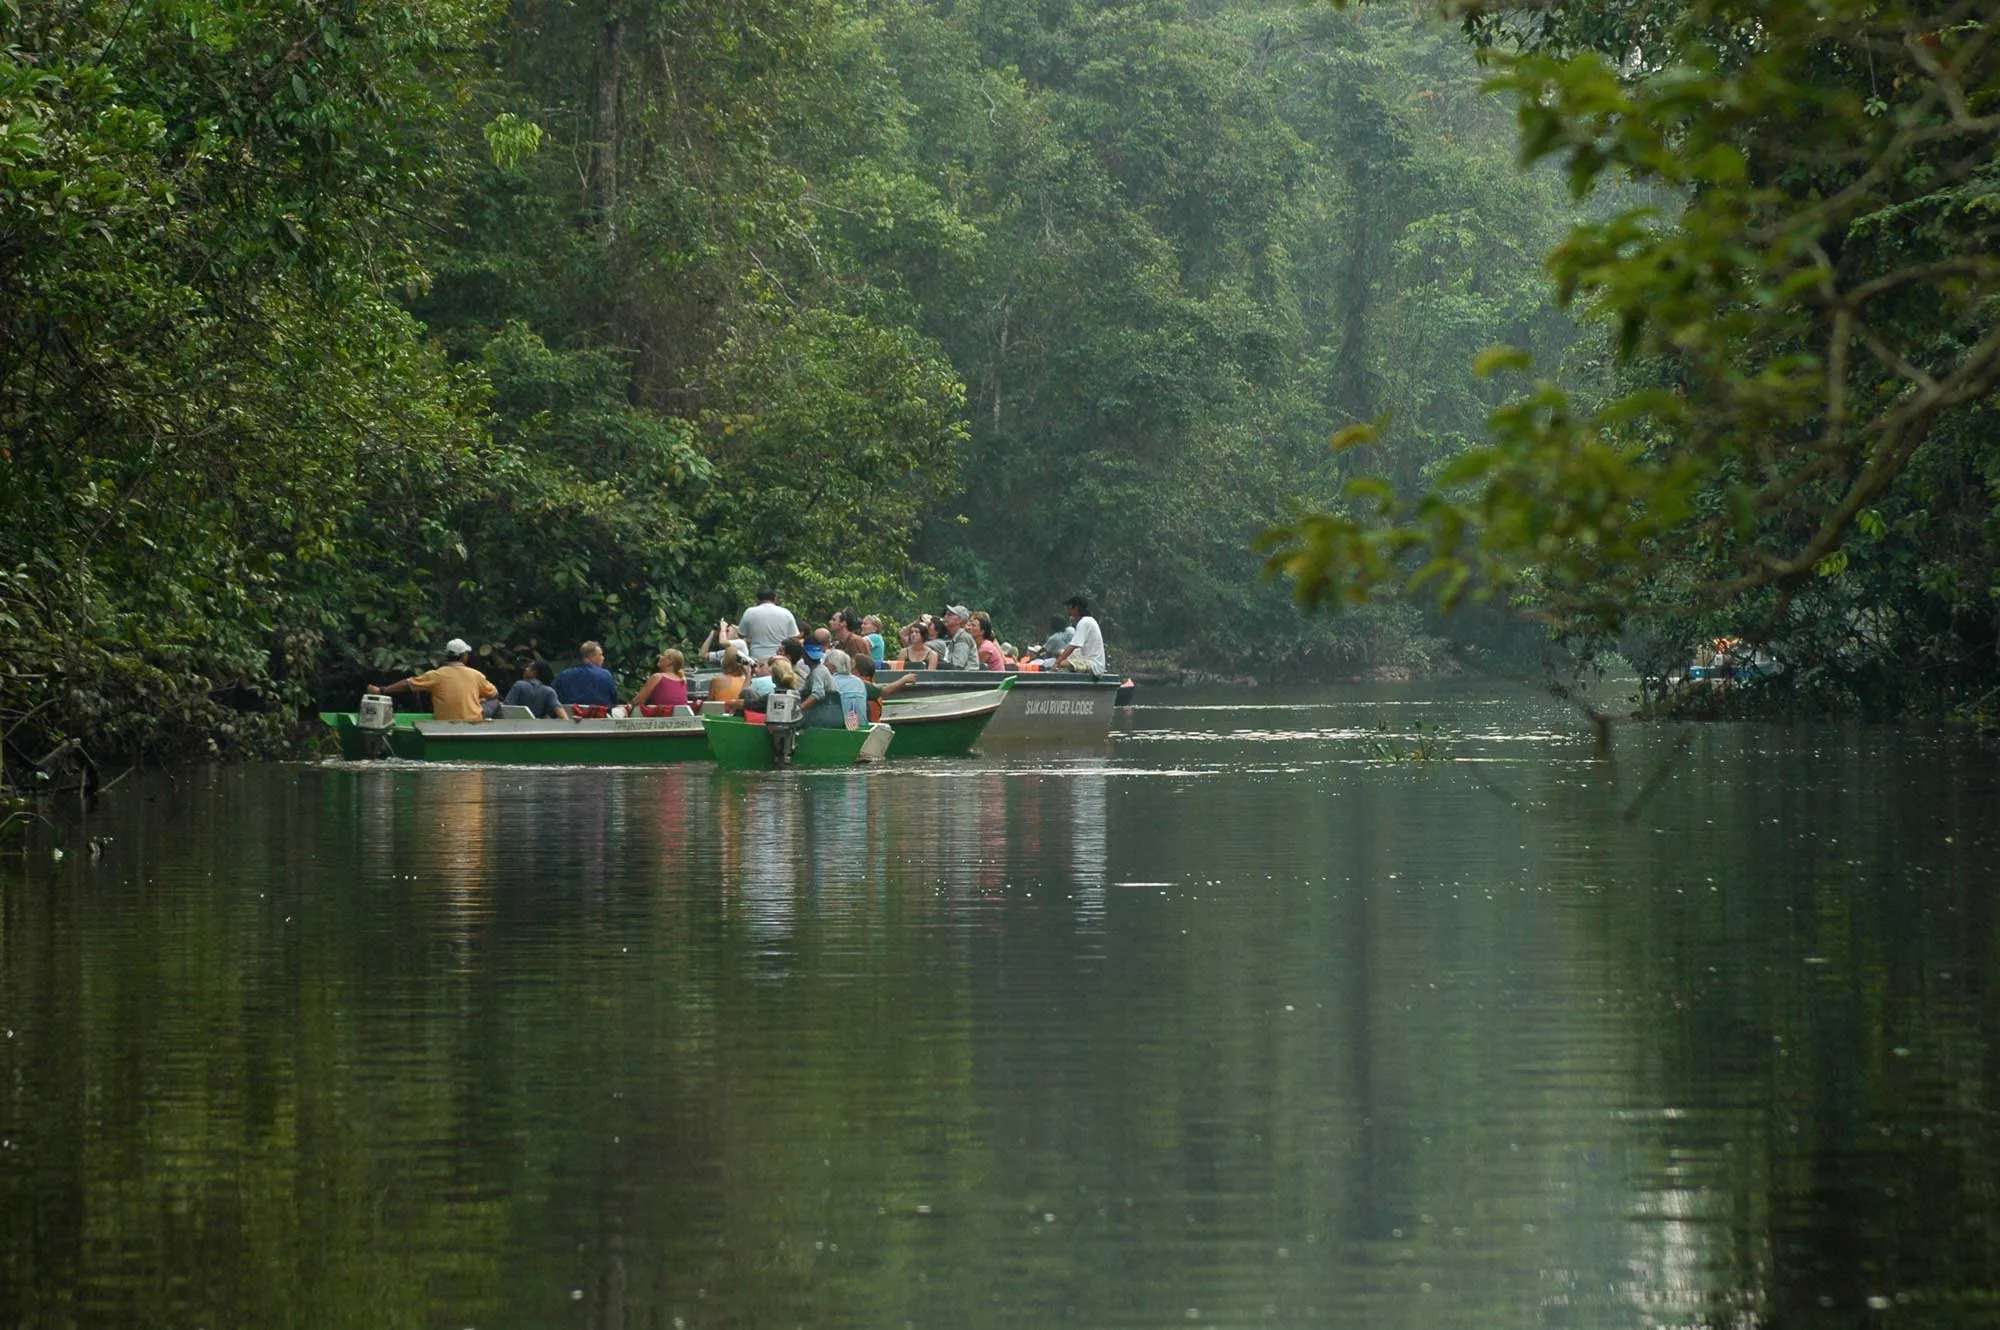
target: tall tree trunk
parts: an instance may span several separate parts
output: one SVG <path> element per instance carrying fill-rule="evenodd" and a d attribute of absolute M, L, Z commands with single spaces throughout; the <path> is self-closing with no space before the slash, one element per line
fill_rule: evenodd
<path fill-rule="evenodd" d="M 1002 421 L 1003 365 L 1007 352 L 1010 308 L 1010 297 L 1003 297 L 1000 306 L 1000 321 L 998 345 L 993 368 L 992 426 L 995 437 L 999 435 Z"/>
<path fill-rule="evenodd" d="M 619 101 L 625 19 L 619 14 L 608 15 L 600 31 L 595 74 L 595 102 L 590 190 L 590 204 L 606 245 L 616 239 L 615 210 L 618 202 L 617 169 L 619 126 Z"/>
<path fill-rule="evenodd" d="M 1382 259 L 1379 231 L 1382 221 L 1375 197 L 1375 185 L 1368 179 L 1365 163 L 1356 162 L 1348 172 L 1354 208 L 1351 245 L 1340 283 L 1342 338 L 1332 366 L 1334 403 L 1357 421 L 1368 421 L 1378 414 L 1374 378 L 1367 360 L 1367 346 L 1373 312 L 1373 289 Z"/>

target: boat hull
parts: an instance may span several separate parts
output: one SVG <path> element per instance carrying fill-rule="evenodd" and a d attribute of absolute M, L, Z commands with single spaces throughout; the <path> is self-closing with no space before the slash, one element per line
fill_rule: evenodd
<path fill-rule="evenodd" d="M 995 717 L 1001 713 L 1015 680 L 1005 679 L 1000 688 L 940 696 L 914 696 L 908 691 L 884 700 L 884 719 L 895 727 L 894 757 L 900 759 L 915 757 L 957 757 L 969 755 Z"/>
<path fill-rule="evenodd" d="M 699 719 L 693 716 L 573 720 L 460 722 L 428 722 L 414 727 L 421 739 L 420 759 L 427 761 L 579 765 L 655 765 L 707 760 L 709 753 Z"/>
<path fill-rule="evenodd" d="M 438 721 L 428 714 L 398 713 L 396 728 L 387 737 L 390 754 L 407 760 L 504 764 L 606 765 L 651 765 L 707 760 L 710 754 L 699 719 L 693 716 L 577 720 L 498 720 L 475 722 Z M 325 713 L 322 718 L 340 735 L 343 756 L 358 758 L 371 756 L 349 713 Z"/>
<path fill-rule="evenodd" d="M 810 727 L 801 730 L 789 765 L 807 769 L 851 766 L 884 757 L 897 731 L 887 724 L 875 724 L 853 730 L 829 727 Z M 776 768 L 766 727 L 731 717 L 704 717 L 699 721 L 705 731 L 708 750 L 720 768 L 732 770 L 767 770 Z"/>
<path fill-rule="evenodd" d="M 980 736 L 981 743 L 1071 744 L 1100 742 L 1109 736 L 1121 679 L 1055 672 L 998 674 L 985 671 L 878 671 L 878 681 L 885 684 L 913 672 L 919 681 L 915 692 L 919 698 L 938 692 L 962 692 L 991 689 L 998 677 L 1013 680 L 1007 700 Z"/>

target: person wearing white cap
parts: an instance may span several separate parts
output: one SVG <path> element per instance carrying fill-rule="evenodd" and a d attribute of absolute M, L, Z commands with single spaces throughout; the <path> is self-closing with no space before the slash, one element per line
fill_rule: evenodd
<path fill-rule="evenodd" d="M 946 607 L 944 621 L 949 637 L 945 663 L 946 668 L 958 670 L 976 670 L 980 668 L 976 641 L 966 626 L 971 614 L 965 606 L 954 604 Z"/>
<path fill-rule="evenodd" d="M 454 638 L 445 646 L 446 662 L 437 668 L 384 686 L 369 684 L 367 691 L 372 694 L 397 694 L 414 690 L 429 693 L 433 717 L 441 721 L 478 721 L 482 719 L 481 701 L 498 696 L 498 690 L 484 674 L 468 665 L 472 647 L 462 639 Z"/>

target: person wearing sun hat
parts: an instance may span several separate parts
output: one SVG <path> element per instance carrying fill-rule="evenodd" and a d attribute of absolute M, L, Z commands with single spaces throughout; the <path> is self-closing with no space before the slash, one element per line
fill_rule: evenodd
<path fill-rule="evenodd" d="M 482 719 L 481 701 L 499 696 L 497 688 L 484 674 L 468 665 L 472 647 L 461 638 L 455 638 L 446 644 L 444 664 L 424 673 L 397 681 L 386 686 L 368 685 L 367 691 L 372 694 L 398 694 L 414 690 L 429 693 L 433 717 L 441 721 L 478 721 Z"/>

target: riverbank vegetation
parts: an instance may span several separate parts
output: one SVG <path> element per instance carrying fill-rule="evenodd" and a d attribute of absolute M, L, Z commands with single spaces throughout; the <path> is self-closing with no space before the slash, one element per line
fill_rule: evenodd
<path fill-rule="evenodd" d="M 496 666 L 596 636 L 621 660 L 694 639 L 768 579 L 804 610 L 858 602 L 897 615 L 951 596 L 1031 626 L 1074 589 L 1098 602 L 1115 643 L 1245 674 L 1344 675 L 1521 648 L 1525 615 L 1589 649 L 1615 639 L 1642 665 L 1677 665 L 1692 639 L 1731 632 L 1778 651 L 1791 690 L 1838 706 L 1927 692 L 1977 700 L 1995 661 L 1993 55 L 1979 11 L 1804 1 L 1535 7 L 1450 25 L 1373 7 L 1117 4 L 417 0 L 391 9 L 333 0 L 0 0 L 0 725 L 16 762 L 80 738 L 96 753 L 184 754 L 282 743 L 306 706 L 416 665 L 462 633 Z M 1251 540 L 1277 520 L 1270 565 L 1287 580 L 1259 581 Z M 1287 592 L 1349 612 L 1299 619 Z M 1428 598 L 1485 605 L 1443 619 Z"/>
<path fill-rule="evenodd" d="M 1539 279 L 1539 258 L 1573 217 L 1554 173 L 1518 173 L 1505 112 L 1485 96 L 1461 33 L 1400 14 L 1266 5 L 807 3 L 425 0 L 388 8 L 333 0 L 0 0 L 0 725 L 17 760 L 80 736 L 97 752 L 184 754 L 278 743 L 305 706 L 428 659 L 454 633 L 505 659 L 597 636 L 621 659 L 694 638 L 768 578 L 804 609 L 855 602 L 895 611 L 953 596 L 1035 625 L 1071 590 L 1094 595 L 1116 639 L 1250 670 L 1346 671 L 1439 648 L 1439 620 L 1393 605 L 1301 624 L 1247 546 L 1274 515 L 1335 500 L 1349 464 L 1324 444 L 1340 428 L 1393 410 L 1403 433 L 1396 476 L 1410 487 L 1473 440 L 1503 391 L 1462 371 L 1479 347 L 1505 339 L 1560 362 L 1576 334 Z"/>
<path fill-rule="evenodd" d="M 1562 299 L 1602 331 L 1603 373 L 1580 376 L 1523 346 L 1495 346 L 1479 369 L 1520 386 L 1479 442 L 1445 465 L 1426 492 L 1356 486 L 1341 504 L 1273 534 L 1273 562 L 1307 603 L 1370 599 L 1396 587 L 1510 604 L 1585 645 L 1619 639 L 1640 667 L 1661 675 L 1688 662 L 1694 643 L 1729 634 L 1772 652 L 1783 672 L 1750 688 L 1688 692 L 1703 708 L 1776 705 L 1890 714 L 1912 708 L 1991 708 L 2000 680 L 2000 402 L 2000 52 L 1986 7 L 1959 3 L 1874 4 L 1848 0 L 1701 0 L 1667 5 L 1613 2 L 1473 17 L 1501 89 L 1514 99 L 1527 158 L 1561 165 L 1581 202 L 1604 201 L 1549 254 Z M 1375 446 L 1397 457 L 1393 432 Z"/>

